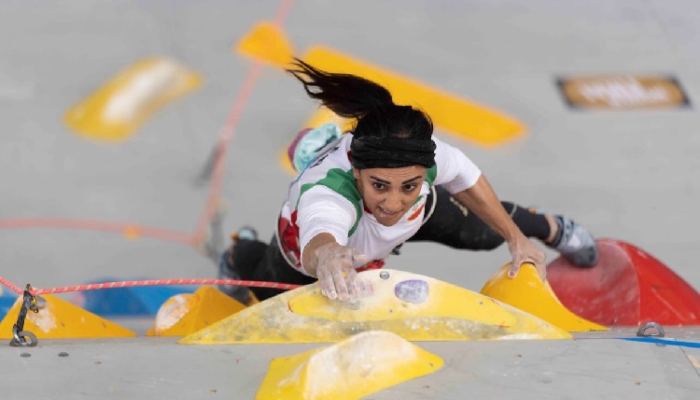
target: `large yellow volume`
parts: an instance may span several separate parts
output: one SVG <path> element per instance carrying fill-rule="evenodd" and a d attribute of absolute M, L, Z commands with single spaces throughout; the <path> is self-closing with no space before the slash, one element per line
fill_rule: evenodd
<path fill-rule="evenodd" d="M 361 272 L 358 276 L 373 286 L 373 294 L 355 301 L 345 302 L 329 299 L 321 294 L 317 283 L 292 290 L 261 302 L 181 339 L 179 344 L 278 343 L 337 342 L 358 333 L 373 330 L 383 330 L 395 333 L 410 341 L 447 341 L 505 339 L 514 338 L 555 339 L 572 338 L 569 333 L 527 313 L 483 295 L 430 277 L 397 270 L 384 269 Z"/>

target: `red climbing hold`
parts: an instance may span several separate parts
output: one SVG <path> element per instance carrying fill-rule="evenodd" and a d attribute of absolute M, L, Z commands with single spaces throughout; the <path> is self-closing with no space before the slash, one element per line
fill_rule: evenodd
<path fill-rule="evenodd" d="M 547 278 L 553 290 L 562 303 L 571 311 L 581 317 L 605 326 L 636 326 L 651 321 L 664 325 L 684 326 L 689 325 L 700 325 L 700 294 L 683 279 L 653 256 L 633 245 L 618 240 L 601 239 L 597 241 L 600 257 L 598 264 L 591 268 L 576 267 L 561 257 L 554 260 L 547 266 Z"/>

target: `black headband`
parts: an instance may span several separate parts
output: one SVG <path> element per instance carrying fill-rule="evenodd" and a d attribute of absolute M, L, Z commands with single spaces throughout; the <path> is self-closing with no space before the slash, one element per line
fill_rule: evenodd
<path fill-rule="evenodd" d="M 382 137 L 366 136 L 364 137 L 353 137 L 351 144 L 351 151 L 350 155 L 353 166 L 358 169 L 377 168 L 397 168 L 415 165 L 420 165 L 430 169 L 435 163 L 435 152 L 436 146 L 433 140 L 420 140 L 391 137 Z"/>

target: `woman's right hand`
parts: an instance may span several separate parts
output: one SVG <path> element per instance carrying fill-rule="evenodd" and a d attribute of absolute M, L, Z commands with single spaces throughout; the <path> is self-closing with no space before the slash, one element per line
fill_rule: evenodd
<path fill-rule="evenodd" d="M 340 245 L 335 242 L 329 242 L 318 247 L 315 251 L 317 262 L 316 273 L 321 289 L 321 293 L 331 299 L 338 299 L 342 301 L 359 297 L 361 293 L 361 289 L 357 279 L 357 274 L 354 265 L 358 263 L 363 263 L 367 261 L 367 256 L 360 251 L 356 249 Z"/>

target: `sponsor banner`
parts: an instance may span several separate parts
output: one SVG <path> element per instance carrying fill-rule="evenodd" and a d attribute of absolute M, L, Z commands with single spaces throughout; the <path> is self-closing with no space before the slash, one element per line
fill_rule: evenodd
<path fill-rule="evenodd" d="M 564 100 L 572 109 L 607 110 L 661 109 L 678 108 L 686 108 L 690 106 L 690 101 L 677 78 L 667 75 L 601 75 L 597 76 L 580 76 L 557 78 L 557 84 Z"/>

